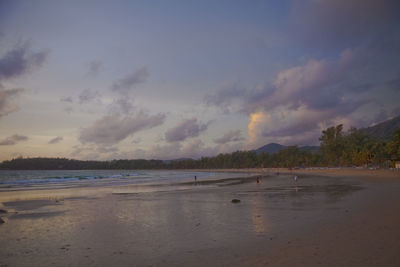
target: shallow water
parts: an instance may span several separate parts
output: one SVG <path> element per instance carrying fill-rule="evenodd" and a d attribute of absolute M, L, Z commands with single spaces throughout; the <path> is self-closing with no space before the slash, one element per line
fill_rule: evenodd
<path fill-rule="evenodd" d="M 221 172 L 176 171 L 168 170 L 77 170 L 0 170 L 0 189 L 4 188 L 45 185 L 51 187 L 74 185 L 78 186 L 89 185 L 125 185 L 130 184 L 134 185 L 145 184 L 170 184 L 188 182 L 194 181 L 194 176 L 200 181 L 221 179 L 226 178 L 245 177 L 251 175 L 248 173 Z"/>

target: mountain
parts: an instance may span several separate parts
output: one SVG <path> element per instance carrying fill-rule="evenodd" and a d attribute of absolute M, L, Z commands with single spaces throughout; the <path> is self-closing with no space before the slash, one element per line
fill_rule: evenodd
<path fill-rule="evenodd" d="M 259 154 L 264 152 L 265 153 L 274 154 L 278 152 L 282 149 L 286 147 L 286 146 L 275 143 L 271 143 L 266 145 L 265 145 L 255 150 L 256 153 Z"/>
<path fill-rule="evenodd" d="M 275 143 L 272 143 L 265 145 L 255 150 L 254 151 L 258 154 L 262 153 L 263 152 L 271 154 L 274 154 L 278 152 L 282 149 L 287 148 L 287 146 Z M 319 150 L 319 146 L 303 146 L 298 148 L 303 151 L 309 151 L 313 153 L 318 152 Z"/>
<path fill-rule="evenodd" d="M 361 129 L 366 133 L 375 139 L 387 141 L 391 139 L 392 135 L 395 130 L 400 128 L 400 116 L 398 116 L 394 118 L 370 127 Z"/>

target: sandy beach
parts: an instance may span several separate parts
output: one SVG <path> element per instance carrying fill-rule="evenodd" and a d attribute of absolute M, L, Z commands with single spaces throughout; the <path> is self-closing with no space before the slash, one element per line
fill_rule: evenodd
<path fill-rule="evenodd" d="M 62 188 L 55 190 L 40 189 L 0 191 L 0 216 L 5 222 L 0 225 L 0 266 L 235 266 L 400 266 L 400 213 L 400 172 L 375 170 L 326 169 L 314 170 L 279 170 L 280 176 L 276 175 L 277 170 L 248 170 L 261 176 L 258 184 L 255 177 L 224 179 L 213 181 L 199 181 L 153 190 L 142 190 L 128 185 L 87 188 Z M 232 203 L 232 199 L 239 199 L 240 203 Z M 294 181 L 293 176 L 298 175 L 298 182 Z"/>

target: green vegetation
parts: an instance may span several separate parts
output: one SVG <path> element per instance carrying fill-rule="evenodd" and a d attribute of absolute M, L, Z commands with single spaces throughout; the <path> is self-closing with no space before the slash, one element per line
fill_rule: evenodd
<path fill-rule="evenodd" d="M 394 131 L 391 139 L 387 142 L 373 138 L 362 130 L 351 128 L 347 133 L 343 133 L 343 125 L 338 125 L 324 130 L 320 138 L 320 150 L 314 153 L 308 150 L 301 149 L 296 146 L 291 146 L 280 149 L 277 153 L 271 154 L 265 152 L 257 153 L 257 151 L 238 151 L 227 154 L 220 154 L 214 157 L 203 157 L 197 160 L 190 159 L 174 160 L 170 161 L 137 159 L 133 160 L 91 161 L 83 161 L 60 158 L 19 158 L 0 163 L 0 169 L 16 169 L 20 170 L 35 169 L 41 170 L 48 169 L 80 170 L 85 169 L 173 169 L 236 168 L 283 167 L 287 168 L 319 166 L 367 166 L 372 165 L 384 167 L 393 167 L 394 161 L 400 159 L 400 128 Z"/>
<path fill-rule="evenodd" d="M 385 167 L 393 166 L 393 160 L 400 160 L 400 154 L 398 153 L 400 145 L 400 129 L 397 129 L 393 134 L 392 139 L 388 142 L 383 141 L 380 139 L 375 139 L 361 130 L 352 127 L 347 133 L 342 133 L 343 125 L 337 125 L 339 126 L 329 128 L 322 132 L 321 138 L 320 136 L 322 156 L 326 166 L 358 166 L 375 165 Z"/>
<path fill-rule="evenodd" d="M 322 131 L 322 135 L 319 139 L 321 143 L 320 148 L 324 156 L 324 159 L 328 165 L 329 164 L 338 165 L 341 161 L 341 156 L 344 149 L 344 139 L 342 131 L 344 125 L 339 125 L 335 127 L 331 127 L 326 130 Z"/>
<path fill-rule="evenodd" d="M 137 160 L 123 160 L 101 161 L 85 161 L 75 160 L 63 158 L 19 158 L 8 161 L 3 161 L 0 165 L 0 169 L 30 170 L 54 170 L 58 169 L 63 170 L 74 170 L 107 169 L 159 169 L 163 168 L 164 164 L 161 160 L 145 160 L 141 159 Z"/>

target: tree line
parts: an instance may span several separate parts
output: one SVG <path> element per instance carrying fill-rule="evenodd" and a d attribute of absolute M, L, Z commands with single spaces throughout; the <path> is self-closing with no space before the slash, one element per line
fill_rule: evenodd
<path fill-rule="evenodd" d="M 278 153 L 270 154 L 265 152 L 261 153 L 257 153 L 254 151 L 237 151 L 232 153 L 220 154 L 214 157 L 203 157 L 197 160 L 191 159 L 169 161 L 136 159 L 130 160 L 92 161 L 85 161 L 62 158 L 20 158 L 4 161 L 0 164 L 0 169 L 5 169 L 28 170 L 35 169 L 39 170 L 52 169 L 74 170 L 97 169 L 207 169 L 230 168 L 270 168 L 274 167 L 291 168 L 299 167 L 338 166 L 367 166 L 394 167 L 394 162 L 400 159 L 400 128 L 393 133 L 391 140 L 385 141 L 375 139 L 358 129 L 352 128 L 347 132 L 343 132 L 343 125 L 339 125 L 330 127 L 323 131 L 319 139 L 320 143 L 320 150 L 316 152 L 312 152 L 299 149 L 297 146 L 291 146 L 281 149 Z"/>
<path fill-rule="evenodd" d="M 373 165 L 383 167 L 394 167 L 394 162 L 400 160 L 400 129 L 398 129 L 393 132 L 391 140 L 385 141 L 373 138 L 362 130 L 352 128 L 346 133 L 343 132 L 343 125 L 340 125 L 323 130 L 320 139 L 320 148 L 323 162 L 322 163 L 323 165 L 340 166 L 358 166 Z"/>

